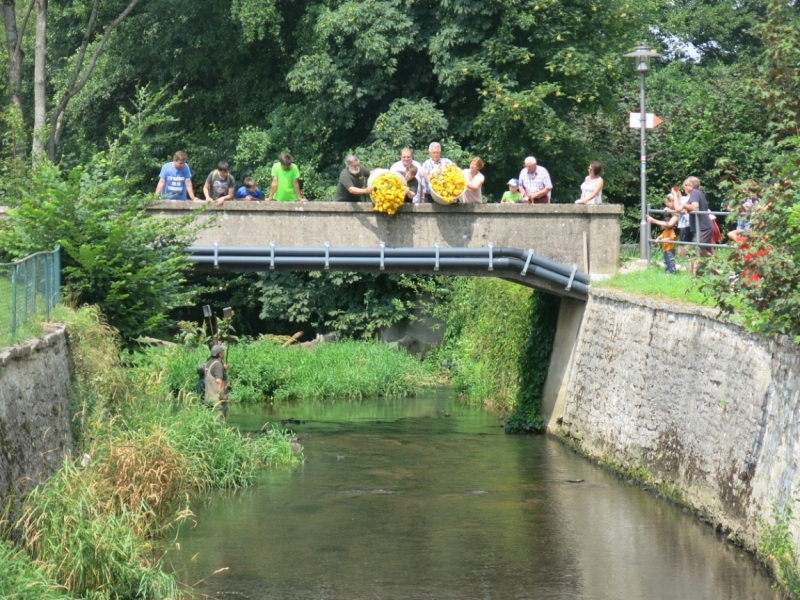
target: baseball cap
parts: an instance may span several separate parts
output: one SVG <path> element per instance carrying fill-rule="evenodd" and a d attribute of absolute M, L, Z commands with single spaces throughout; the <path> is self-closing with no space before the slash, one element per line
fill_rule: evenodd
<path fill-rule="evenodd" d="M 223 353 L 225 349 L 224 348 L 224 347 L 220 345 L 216 345 L 211 348 L 211 355 L 212 357 L 216 357 Z"/>
<path fill-rule="evenodd" d="M 519 184 L 519 183 L 518 179 L 514 178 L 513 178 L 508 181 L 507 185 L 511 185 L 518 186 Z"/>

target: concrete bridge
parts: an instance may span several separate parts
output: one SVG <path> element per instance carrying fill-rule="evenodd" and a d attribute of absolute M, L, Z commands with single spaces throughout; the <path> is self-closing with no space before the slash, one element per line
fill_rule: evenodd
<path fill-rule="evenodd" d="M 601 206 L 497 204 L 443 206 L 438 204 L 404 205 L 393 217 L 373 211 L 371 203 L 344 203 L 322 202 L 297 203 L 229 202 L 219 208 L 210 208 L 207 203 L 172 201 L 155 205 L 150 211 L 166 217 L 184 216 L 187 211 L 203 211 L 198 220 L 207 226 L 199 235 L 195 244 L 208 247 L 216 242 L 221 246 L 268 247 L 272 241 L 279 247 L 323 247 L 326 241 L 331 247 L 350 248 L 378 248 L 382 242 L 389 248 L 485 248 L 490 246 L 532 251 L 538 256 L 569 266 L 576 265 L 578 269 L 591 275 L 611 274 L 617 271 L 619 259 L 620 219 L 624 208 L 618 204 Z"/>

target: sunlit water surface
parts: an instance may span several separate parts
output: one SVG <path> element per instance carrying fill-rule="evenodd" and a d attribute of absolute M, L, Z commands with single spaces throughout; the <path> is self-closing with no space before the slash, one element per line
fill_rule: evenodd
<path fill-rule="evenodd" d="M 234 407 L 228 421 L 246 431 L 257 431 L 264 422 L 292 418 L 308 422 L 292 426 L 304 445 L 305 465 L 292 471 L 265 472 L 256 486 L 242 493 L 216 495 L 195 509 L 197 526 L 181 530 L 177 550 L 167 554 L 183 580 L 211 598 L 306 600 L 407 599 L 502 599 L 627 600 L 780 599 L 754 560 L 678 508 L 598 468 L 547 436 L 506 436 L 494 414 L 460 406 L 446 389 L 414 399 L 285 407 L 273 411 L 266 407 Z"/>

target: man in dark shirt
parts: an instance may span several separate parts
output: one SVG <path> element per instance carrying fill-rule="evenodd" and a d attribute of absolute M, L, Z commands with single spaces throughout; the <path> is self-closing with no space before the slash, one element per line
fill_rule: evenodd
<path fill-rule="evenodd" d="M 688 177 L 683 184 L 684 193 L 689 196 L 683 207 L 689 214 L 689 225 L 695 241 L 709 246 L 699 246 L 700 257 L 713 257 L 713 250 L 710 246 L 713 230 L 713 224 L 709 214 L 690 214 L 695 211 L 704 212 L 709 212 L 709 206 L 705 195 L 700 189 L 700 180 L 696 177 Z M 697 268 L 696 262 L 690 262 L 689 270 L 692 274 L 696 272 Z"/>
<path fill-rule="evenodd" d="M 368 170 L 361 166 L 358 157 L 354 155 L 348 155 L 345 160 L 346 167 L 340 174 L 337 187 L 335 192 L 334 201 L 341 202 L 355 202 L 368 201 L 367 196 L 372 193 L 372 188 L 367 186 L 367 180 L 370 174 Z"/>

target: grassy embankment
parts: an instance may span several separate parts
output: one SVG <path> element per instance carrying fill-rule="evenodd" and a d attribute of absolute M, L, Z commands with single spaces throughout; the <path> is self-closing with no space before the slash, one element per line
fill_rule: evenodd
<path fill-rule="evenodd" d="M 0 544 L 0 597 L 27 598 L 84 598 L 94 600 L 117 598 L 178 598 L 182 590 L 157 553 L 158 541 L 191 516 L 190 498 L 211 489 L 234 489 L 248 486 L 262 467 L 295 464 L 302 459 L 292 454 L 291 440 L 276 428 L 258 437 L 244 437 L 185 394 L 172 395 L 157 369 L 143 365 L 125 368 L 121 363 L 118 342 L 112 331 L 102 325 L 93 309 L 81 309 L 67 324 L 76 380 L 71 396 L 76 454 L 67 457 L 59 470 L 15 506 L 18 519 L 4 523 L 4 537 Z M 80 467 L 80 456 L 91 454 L 91 465 Z"/>
<path fill-rule="evenodd" d="M 44 323 L 45 317 L 41 308 L 45 306 L 45 300 L 40 294 L 37 298 L 37 305 L 40 313 L 29 315 L 28 323 L 22 323 L 21 318 L 24 313 L 23 306 L 17 305 L 17 320 L 15 335 L 12 340 L 11 333 L 12 301 L 12 287 L 11 282 L 8 278 L 0 277 L 0 349 L 15 344 L 40 337 L 44 331 Z M 62 321 L 68 317 L 69 310 L 58 304 L 51 312 L 51 321 Z M 22 302 L 23 294 L 19 293 L 18 302 Z"/>
<path fill-rule="evenodd" d="M 626 272 L 619 272 L 608 278 L 600 281 L 592 282 L 592 287 L 615 289 L 629 293 L 661 300 L 671 300 L 696 305 L 711 306 L 710 302 L 698 287 L 696 278 L 689 275 L 684 271 L 669 275 L 665 273 L 662 267 L 652 266 L 648 269 Z"/>
<path fill-rule="evenodd" d="M 434 312 L 447 323 L 444 342 L 436 354 L 440 368 L 452 374 L 453 387 L 472 404 L 491 406 L 502 411 L 514 411 L 506 425 L 506 431 L 540 431 L 542 427 L 541 408 L 541 394 L 549 365 L 558 311 L 558 299 L 545 294 L 537 294 L 520 285 L 493 278 L 455 278 L 451 300 Z"/>

